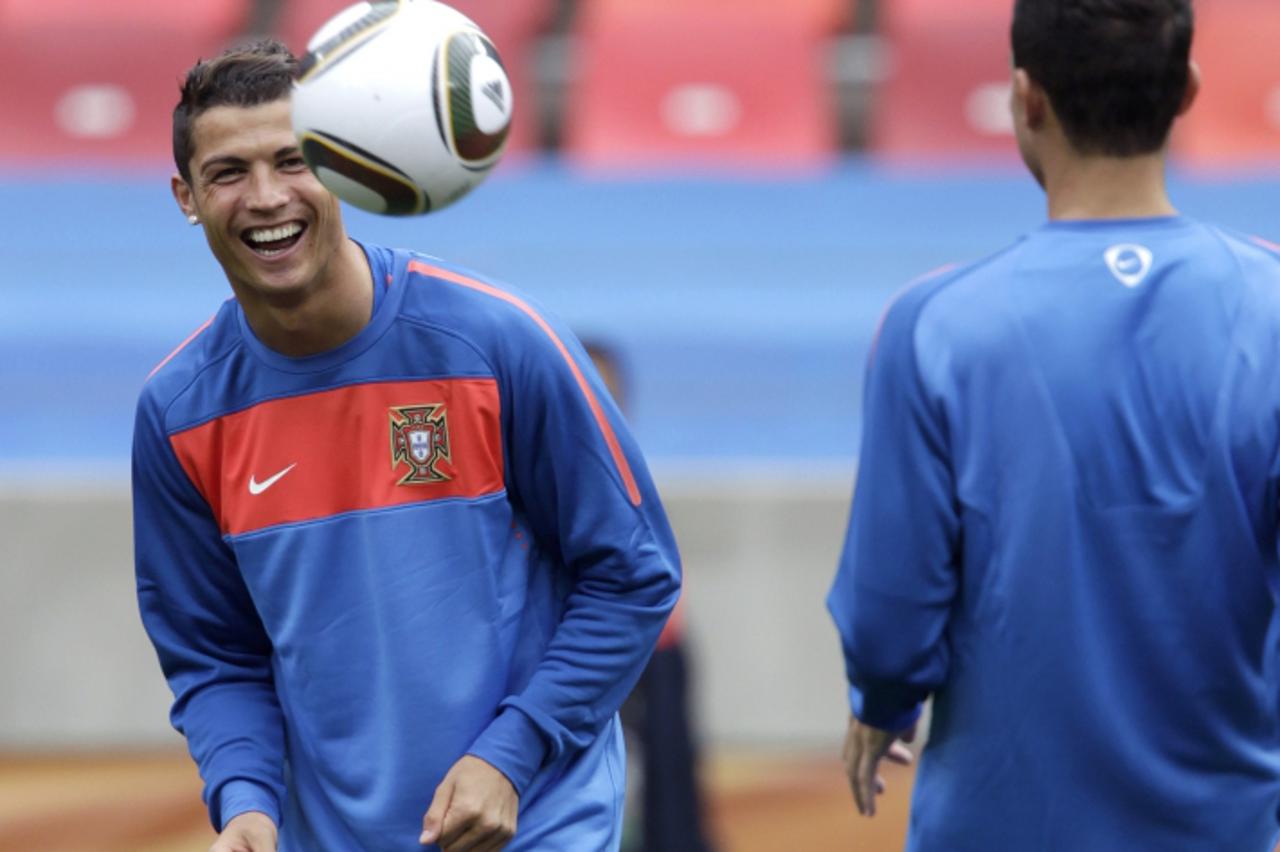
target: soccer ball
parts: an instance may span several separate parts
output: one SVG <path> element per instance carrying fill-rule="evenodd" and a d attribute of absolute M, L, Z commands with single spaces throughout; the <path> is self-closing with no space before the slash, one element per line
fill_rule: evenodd
<path fill-rule="evenodd" d="M 413 215 L 440 209 L 458 200 L 480 183 L 502 157 L 513 111 L 511 86 L 495 46 L 473 22 L 453 8 L 433 0 L 376 0 L 354 4 L 327 21 L 309 42 L 292 95 L 292 123 L 303 156 L 320 181 L 337 196 L 362 209 L 386 215 Z"/>

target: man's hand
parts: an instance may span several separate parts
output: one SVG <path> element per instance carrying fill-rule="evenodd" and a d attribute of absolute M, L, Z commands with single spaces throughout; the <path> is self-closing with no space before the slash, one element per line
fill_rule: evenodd
<path fill-rule="evenodd" d="M 436 843 L 446 852 L 494 852 L 503 848 L 515 833 L 519 802 L 517 793 L 505 775 L 483 760 L 467 754 L 454 764 L 436 790 L 432 802 L 424 817 L 420 844 Z"/>
<path fill-rule="evenodd" d="M 250 811 L 238 815 L 227 822 L 209 852 L 277 852 L 277 828 L 271 818 L 260 812 Z"/>
<path fill-rule="evenodd" d="M 867 725 L 851 716 L 843 748 L 843 760 L 859 813 L 866 816 L 875 816 L 875 796 L 884 791 L 884 781 L 876 774 L 880 760 L 887 757 L 891 762 L 907 765 L 913 760 L 912 753 L 901 743 L 913 741 L 915 734 L 915 728 L 900 732 L 890 732 Z"/>

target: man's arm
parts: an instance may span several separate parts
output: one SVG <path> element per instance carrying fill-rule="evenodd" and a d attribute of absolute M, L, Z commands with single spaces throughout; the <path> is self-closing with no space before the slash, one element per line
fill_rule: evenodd
<path fill-rule="evenodd" d="M 434 793 L 431 804 L 423 819 L 423 830 L 418 841 L 424 845 L 436 843 L 446 852 L 456 849 L 500 849 L 516 832 L 519 798 L 513 785 L 498 769 L 471 755 L 466 755 L 455 763 Z"/>
<path fill-rule="evenodd" d="M 170 447 L 157 406 L 144 393 L 135 426 L 133 464 L 135 556 L 138 599 L 143 622 L 175 698 L 170 717 L 175 728 L 184 735 L 205 783 L 204 796 L 213 826 L 218 830 L 240 813 L 259 812 L 278 825 L 283 794 L 283 719 L 274 691 L 270 662 L 271 647 L 230 551 L 223 541 L 208 507 L 187 478 Z"/>
<path fill-rule="evenodd" d="M 887 749 L 895 733 L 910 730 L 918 718 L 922 701 L 947 678 L 950 653 L 945 634 L 958 584 L 957 562 L 960 525 L 950 458 L 949 436 L 941 400 L 928 390 L 921 376 L 915 340 L 916 317 L 932 288 L 926 285 L 909 292 L 888 310 L 870 356 L 865 389 L 863 442 L 848 535 L 827 604 L 841 636 L 849 685 L 850 706 L 855 720 L 883 733 L 875 747 Z"/>
<path fill-rule="evenodd" d="M 248 811 L 229 819 L 208 852 L 277 852 L 277 824 L 268 815 L 255 811 Z"/>
<path fill-rule="evenodd" d="M 913 756 L 903 743 L 911 741 L 916 733 L 914 727 L 906 731 L 886 731 L 863 723 L 851 715 L 843 746 L 842 758 L 859 813 L 866 816 L 875 816 L 875 796 L 884 791 L 884 782 L 877 772 L 882 758 L 903 765 L 911 764 Z"/>
<path fill-rule="evenodd" d="M 520 795 L 543 764 L 588 746 L 613 716 L 638 678 L 679 593 L 679 563 L 673 536 L 640 455 L 592 365 L 574 338 L 522 303 L 493 358 L 503 399 L 503 427 L 510 498 L 535 533 L 536 545 L 567 567 L 571 584 L 562 616 L 539 666 L 523 690 L 502 700 L 498 716 L 475 741 L 468 754 L 501 771 Z"/>

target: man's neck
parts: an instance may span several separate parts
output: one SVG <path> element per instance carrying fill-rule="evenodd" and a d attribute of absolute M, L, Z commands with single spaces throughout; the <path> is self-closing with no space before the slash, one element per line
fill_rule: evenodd
<path fill-rule="evenodd" d="M 291 357 L 305 357 L 334 349 L 358 334 L 371 320 L 373 300 L 372 273 L 363 251 L 351 240 L 347 239 L 325 272 L 325 280 L 320 287 L 305 294 L 302 302 L 287 304 L 256 304 L 252 306 L 241 300 L 250 326 L 261 341 L 272 350 Z"/>
<path fill-rule="evenodd" d="M 1146 218 L 1177 215 L 1168 197 L 1165 184 L 1165 158 L 1162 151 L 1135 157 L 1071 156 L 1060 158 L 1058 167 L 1047 172 L 1045 184 L 1050 220 L 1060 220 Z"/>

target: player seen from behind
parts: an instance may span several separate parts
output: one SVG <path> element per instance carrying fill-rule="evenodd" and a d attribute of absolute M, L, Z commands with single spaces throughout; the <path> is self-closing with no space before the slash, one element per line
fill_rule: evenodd
<path fill-rule="evenodd" d="M 1002 252 L 979 262 L 933 275 L 911 287 L 888 308 L 869 361 L 860 466 L 845 550 L 827 602 L 842 637 L 852 709 L 844 756 L 860 812 L 874 814 L 877 763 L 900 756 L 926 697 L 933 696 L 932 726 L 915 781 L 908 845 L 911 850 L 1150 850 L 1268 852 L 1276 846 L 1280 800 L 1277 503 L 1280 492 L 1280 261 L 1275 246 L 1178 214 L 1167 196 L 1163 169 L 1171 122 L 1196 98 L 1200 74 L 1189 59 L 1193 17 L 1189 0 L 1019 0 L 1014 9 L 1012 111 L 1022 158 L 1047 193 L 1048 221 Z"/>

